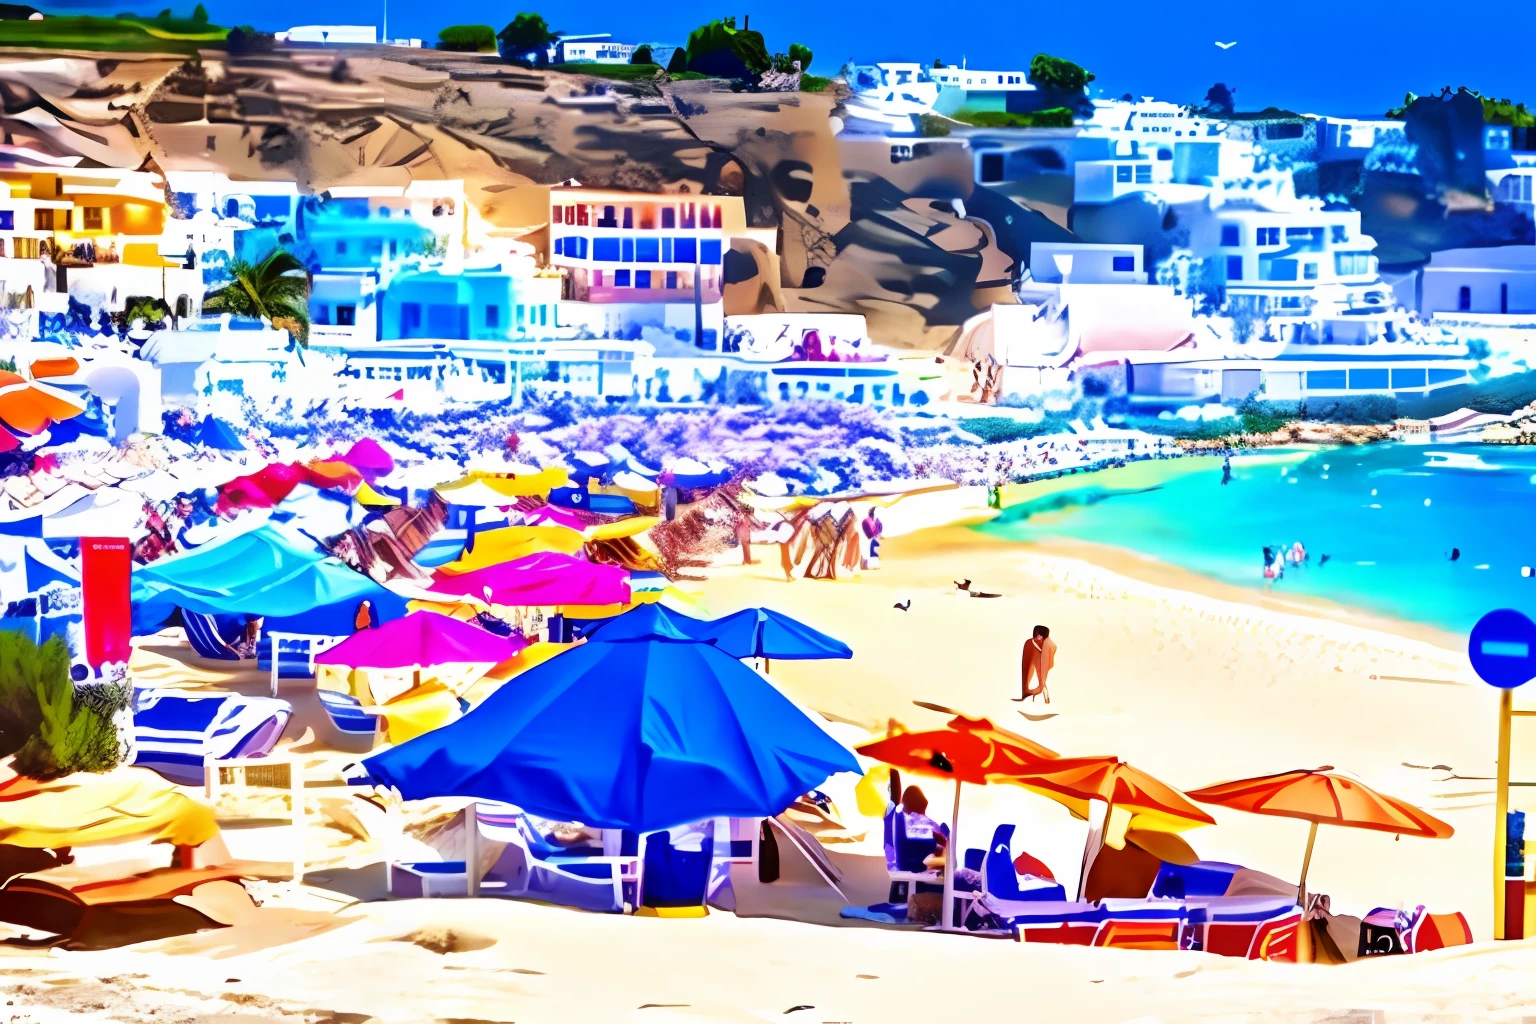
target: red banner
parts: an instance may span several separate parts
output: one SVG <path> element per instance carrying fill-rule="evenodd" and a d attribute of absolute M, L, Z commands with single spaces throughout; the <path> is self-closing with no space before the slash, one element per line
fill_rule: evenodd
<path fill-rule="evenodd" d="M 130 590 L 131 566 L 131 542 L 126 538 L 81 538 L 83 608 L 87 662 L 93 669 L 112 662 L 125 662 L 129 659 L 132 633 Z"/>

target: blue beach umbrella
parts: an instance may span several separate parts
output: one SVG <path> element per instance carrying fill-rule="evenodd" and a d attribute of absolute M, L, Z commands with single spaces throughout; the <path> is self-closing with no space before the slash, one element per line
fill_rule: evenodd
<path fill-rule="evenodd" d="M 787 615 L 765 608 L 750 608 L 703 624 L 695 633 L 698 639 L 711 642 L 719 649 L 736 658 L 755 657 L 784 660 L 847 659 L 853 656 L 851 649 L 845 644 Z"/>
<path fill-rule="evenodd" d="M 406 800 L 453 796 L 512 803 L 540 817 L 644 833 L 720 816 L 753 817 L 774 815 L 839 771 L 860 771 L 856 758 L 758 674 L 731 657 L 662 621 L 640 636 L 576 647 L 517 677 L 460 720 L 366 759 L 363 764 L 378 783 L 397 787 Z"/>

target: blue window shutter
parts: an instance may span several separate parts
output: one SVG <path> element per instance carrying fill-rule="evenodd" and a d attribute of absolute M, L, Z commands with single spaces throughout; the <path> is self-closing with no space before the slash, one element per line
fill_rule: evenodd
<path fill-rule="evenodd" d="M 722 242 L 717 239 L 706 239 L 701 241 L 701 254 L 699 262 L 704 264 L 717 265 L 721 263 L 722 255 Z"/>

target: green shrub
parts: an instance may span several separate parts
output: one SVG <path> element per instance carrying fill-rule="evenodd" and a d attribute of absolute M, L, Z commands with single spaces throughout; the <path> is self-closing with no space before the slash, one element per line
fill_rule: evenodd
<path fill-rule="evenodd" d="M 938 115 L 924 113 L 919 115 L 919 128 L 922 135 L 926 137 L 947 137 L 951 132 L 951 123 L 949 119 Z"/>
<path fill-rule="evenodd" d="M 832 78 L 803 74 L 802 73 L 800 91 L 816 93 L 823 92 L 830 86 Z"/>
<path fill-rule="evenodd" d="M 1031 61 L 1027 75 L 1029 82 L 1037 86 L 1069 93 L 1080 93 L 1097 77 L 1073 62 L 1043 54 L 1037 54 Z"/>
<path fill-rule="evenodd" d="M 642 44 L 637 47 L 633 53 L 629 62 L 630 64 L 641 65 L 650 65 L 655 64 L 652 49 L 648 44 Z"/>
<path fill-rule="evenodd" d="M 813 51 L 808 47 L 799 43 L 791 43 L 788 53 L 789 60 L 799 62 L 802 73 L 809 71 L 813 56 Z"/>
<path fill-rule="evenodd" d="M 682 74 L 687 71 L 687 61 L 688 57 L 686 47 L 677 47 L 674 51 L 669 61 L 667 68 L 668 73 L 674 75 Z"/>
<path fill-rule="evenodd" d="M 721 78 L 756 78 L 771 68 L 772 60 L 761 33 L 735 29 L 734 18 L 712 21 L 690 32 L 687 48 L 689 70 Z"/>
<path fill-rule="evenodd" d="M 445 51 L 462 52 L 490 52 L 496 49 L 497 39 L 495 30 L 491 25 L 469 24 L 447 26 L 440 31 L 437 49 Z"/>
<path fill-rule="evenodd" d="M 110 712 L 126 710 L 131 693 L 127 684 L 102 684 L 110 688 L 106 715 L 80 701 L 70 674 L 70 656 L 63 640 L 55 635 L 40 647 L 28 636 L 15 631 L 0 631 L 0 756 L 13 756 L 12 769 L 25 777 L 45 781 L 77 772 L 106 773 L 119 765 L 123 749 Z"/>
<path fill-rule="evenodd" d="M 1019 113 L 1004 111 L 976 110 L 962 108 L 952 115 L 953 120 L 977 127 L 990 128 L 1024 128 L 1073 127 L 1073 112 L 1065 107 L 1056 107 L 1030 113 Z"/>

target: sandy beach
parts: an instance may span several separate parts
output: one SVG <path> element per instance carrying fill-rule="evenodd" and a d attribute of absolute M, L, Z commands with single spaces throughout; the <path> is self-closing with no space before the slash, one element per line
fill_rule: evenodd
<path fill-rule="evenodd" d="M 990 516 L 982 491 L 959 489 L 902 500 L 889 508 L 881 568 L 844 581 L 784 581 L 775 548 L 755 550 L 762 563 L 746 567 L 729 551 L 696 587 L 710 615 L 765 604 L 818 625 L 854 647 L 852 662 L 772 663 L 770 678 L 801 704 L 869 732 L 940 725 L 944 717 L 912 702 L 937 702 L 1023 732 L 1066 755 L 1115 754 L 1183 789 L 1283 769 L 1331 765 L 1422 806 L 1457 827 L 1443 842 L 1323 828 L 1312 862 L 1308 889 L 1332 895 L 1334 911 L 1359 915 L 1377 906 L 1465 912 L 1478 939 L 1490 936 L 1494 691 L 1473 679 L 1456 638 L 1324 604 L 1218 584 L 1113 548 L 1082 544 L 1024 545 L 968 528 Z M 353 902 L 380 895 L 376 846 L 354 841 L 315 805 L 309 850 L 319 860 L 302 892 L 278 882 L 258 885 L 264 905 L 224 929 L 104 952 L 12 951 L 0 964 L 18 1020 L 228 1021 L 882 1021 L 1029 1016 L 1058 1022 L 1518 1020 L 1536 1012 L 1536 944 L 1487 944 L 1331 968 L 1240 961 L 1201 954 L 1089 949 L 714 914 L 700 921 L 614 917 L 512 901 Z M 1012 786 L 965 787 L 960 844 L 982 845 L 998 822 L 1017 823 L 1026 848 L 1074 884 L 1087 828 L 1056 804 Z M 1197 853 L 1295 879 L 1307 832 L 1304 823 L 1215 810 L 1218 825 L 1186 834 Z M 1048 624 L 1060 646 L 1048 704 L 1017 704 L 1020 646 L 1034 623 Z M 281 828 L 226 830 L 234 855 L 281 860 Z M 163 649 L 142 651 L 137 669 L 152 681 L 168 681 L 181 670 Z M 952 792 L 930 782 L 931 814 L 948 820 Z M 967 598 L 954 585 L 965 578 L 998 598 Z M 323 732 L 304 745 L 312 753 L 331 749 Z M 300 700 L 296 722 L 318 721 Z"/>

